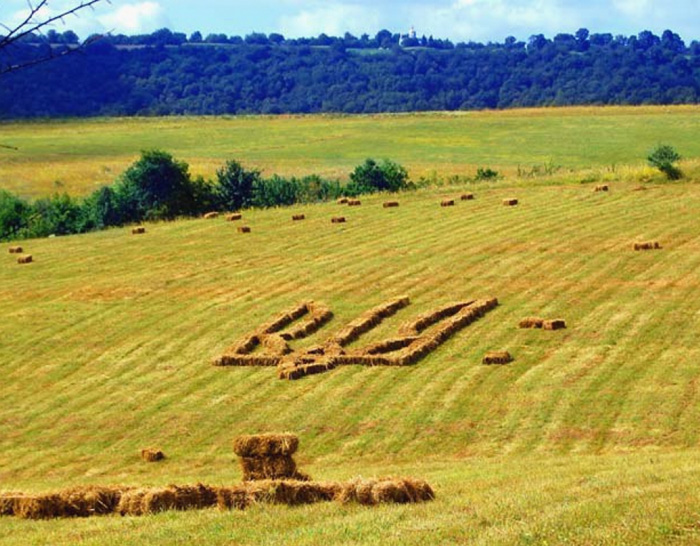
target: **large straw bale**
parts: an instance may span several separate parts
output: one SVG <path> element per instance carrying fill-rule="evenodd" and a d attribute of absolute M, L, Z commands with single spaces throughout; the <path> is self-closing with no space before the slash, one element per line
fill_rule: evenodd
<path fill-rule="evenodd" d="M 474 194 L 472 193 L 465 193 L 460 196 L 460 199 L 463 201 L 470 200 L 474 200 Z"/>
<path fill-rule="evenodd" d="M 226 220 L 230 222 L 233 221 L 238 221 L 242 219 L 242 214 L 240 213 L 231 213 L 233 214 L 229 214 L 226 216 Z"/>
<path fill-rule="evenodd" d="M 144 234 L 146 233 L 146 231 L 145 227 L 139 226 L 140 227 L 136 227 L 132 228 L 132 233 L 133 235 Z"/>
<path fill-rule="evenodd" d="M 28 254 L 27 255 L 19 256 L 17 259 L 17 263 L 20 264 L 28 264 L 33 262 L 33 256 Z"/>
<path fill-rule="evenodd" d="M 264 334 L 269 334 L 278 332 L 305 315 L 309 313 L 309 303 L 302 303 L 287 311 L 279 314 L 268 323 L 260 328 Z"/>
<path fill-rule="evenodd" d="M 383 203 L 383 208 L 394 208 L 399 207 L 399 202 L 397 201 L 388 201 Z"/>
<path fill-rule="evenodd" d="M 283 337 L 277 334 L 266 335 L 263 339 L 263 345 L 268 353 L 271 353 L 277 356 L 281 356 L 286 355 L 292 352 L 292 348 L 291 348 Z"/>
<path fill-rule="evenodd" d="M 275 367 L 280 363 L 281 358 L 277 356 L 249 355 L 225 354 L 213 360 L 212 365 L 219 367 L 235 366 L 238 367 Z"/>
<path fill-rule="evenodd" d="M 607 185 L 596 185 L 594 189 L 594 192 L 608 192 L 609 190 L 609 186 Z"/>
<path fill-rule="evenodd" d="M 291 456 L 297 451 L 299 444 L 298 436 L 290 433 L 276 434 L 242 435 L 235 438 L 233 446 L 235 454 L 241 457 L 266 457 Z"/>
<path fill-rule="evenodd" d="M 503 199 L 503 205 L 506 206 L 515 206 L 519 204 L 518 199 L 513 198 Z"/>
<path fill-rule="evenodd" d="M 32 495 L 27 495 L 16 498 L 14 505 L 14 512 L 15 516 L 25 519 L 50 519 L 62 517 L 64 510 L 64 506 L 59 494 L 51 493 L 52 494 Z"/>
<path fill-rule="evenodd" d="M 440 204 L 442 208 L 443 207 L 451 207 L 455 205 L 455 201 L 451 199 L 445 199 L 447 200 L 442 200 Z"/>
<path fill-rule="evenodd" d="M 333 313 L 326 305 L 310 302 L 306 305 L 310 315 L 309 318 L 292 329 L 281 334 L 284 339 L 288 340 L 304 338 L 316 332 L 333 318 Z"/>
<path fill-rule="evenodd" d="M 656 241 L 650 241 L 652 242 L 635 243 L 634 246 L 634 250 L 638 251 L 641 250 L 649 250 L 660 249 L 661 245 Z"/>
<path fill-rule="evenodd" d="M 344 217 L 332 217 L 331 222 L 332 223 L 336 224 L 340 223 L 344 223 L 346 222 L 346 218 Z"/>
<path fill-rule="evenodd" d="M 297 214 L 292 216 L 292 220 L 295 221 L 300 221 L 305 220 L 305 215 L 303 214 Z"/>
<path fill-rule="evenodd" d="M 240 460 L 243 476 L 243 481 L 269 480 L 284 479 L 295 479 L 297 467 L 295 462 L 291 455 L 285 455 L 283 456 L 249 457 L 241 457 Z"/>
<path fill-rule="evenodd" d="M 342 197 L 337 200 L 337 204 L 342 204 L 344 205 L 348 203 L 348 198 L 346 197 Z"/>
<path fill-rule="evenodd" d="M 238 227 L 237 228 L 237 232 L 240 233 L 251 233 L 251 228 L 248 226 L 240 226 Z"/>
<path fill-rule="evenodd" d="M 347 203 L 348 206 L 353 207 L 359 206 L 361 205 L 361 201 L 358 199 L 349 199 Z"/>
<path fill-rule="evenodd" d="M 13 246 L 9 247 L 9 253 L 12 254 L 20 254 L 23 252 L 23 248 L 20 246 Z"/>
<path fill-rule="evenodd" d="M 204 219 L 213 219 L 218 218 L 219 214 L 218 212 L 213 211 L 205 214 L 203 216 Z"/>
<path fill-rule="evenodd" d="M 408 297 L 401 297 L 389 302 L 381 305 L 365 313 L 360 317 L 353 321 L 338 333 L 334 337 L 332 341 L 342 347 L 357 339 L 363 334 L 375 327 L 385 319 L 393 315 L 401 309 L 409 305 L 410 301 Z"/>

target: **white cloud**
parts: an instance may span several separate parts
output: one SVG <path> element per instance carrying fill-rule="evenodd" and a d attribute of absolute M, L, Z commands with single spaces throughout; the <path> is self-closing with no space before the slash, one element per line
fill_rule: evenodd
<path fill-rule="evenodd" d="M 371 32 L 373 30 L 379 30 L 381 19 L 381 12 L 375 8 L 356 4 L 324 3 L 324 4 L 305 9 L 293 15 L 281 17 L 280 26 L 282 33 L 289 36 L 313 36 L 323 33 L 337 36 L 342 35 L 346 32 L 357 33 Z"/>
<path fill-rule="evenodd" d="M 640 18 L 648 14 L 652 6 L 651 0 L 613 0 L 613 7 L 624 15 L 636 18 Z"/>
<path fill-rule="evenodd" d="M 150 32 L 158 29 L 167 26 L 168 22 L 165 11 L 159 2 L 149 1 L 141 2 L 123 5 L 112 11 L 98 17 L 98 20 L 105 29 L 117 33 L 134 34 Z"/>

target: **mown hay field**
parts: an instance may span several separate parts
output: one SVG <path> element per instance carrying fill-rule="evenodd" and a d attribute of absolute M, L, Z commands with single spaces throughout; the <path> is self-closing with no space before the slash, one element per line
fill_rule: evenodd
<path fill-rule="evenodd" d="M 74 195 L 85 194 L 113 181 L 144 149 L 161 148 L 190 163 L 193 173 L 210 177 L 228 159 L 237 159 L 248 167 L 262 169 L 266 175 L 304 175 L 314 173 L 342 179 L 369 156 L 392 159 L 407 167 L 415 180 L 421 176 L 475 175 L 477 167 L 489 167 L 508 175 L 559 166 L 562 170 L 603 169 L 616 172 L 628 165 L 643 165 L 647 152 L 660 142 L 673 144 L 685 157 L 700 157 L 700 143 L 696 137 L 700 118 L 699 106 L 677 106 L 669 107 L 589 107 L 515 110 L 508 111 L 349 116 L 195 117 L 99 119 L 0 123 L 0 144 L 19 148 L 15 150 L 0 147 L 0 187 L 27 197 L 40 197 L 62 190 Z"/>
<path fill-rule="evenodd" d="M 242 479 L 231 441 L 240 434 L 289 431 L 301 439 L 295 461 L 315 479 L 348 480 L 356 476 L 408 475 L 429 480 L 438 498 L 426 505 L 370 508 L 334 504 L 294 508 L 264 506 L 240 513 L 200 512 L 42 522 L 0 519 L 0 543 L 103 544 L 175 543 L 382 544 L 620 544 L 697 543 L 700 539 L 700 451 L 699 338 L 700 314 L 700 186 L 693 180 L 665 184 L 612 183 L 609 192 L 594 193 L 592 184 L 548 182 L 517 186 L 505 181 L 419 190 L 398 196 L 362 196 L 362 206 L 350 208 L 335 203 L 242 213 L 252 232 L 242 236 L 225 217 L 152 224 L 138 237 L 128 227 L 86 235 L 21 242 L 36 261 L 20 267 L 5 248 L 0 261 L 0 486 L 3 491 L 38 492 L 85 484 L 140 486 L 195 483 L 229 485 Z M 309 299 L 324 303 L 334 311 L 334 320 L 306 339 L 290 342 L 297 349 L 325 341 L 365 311 L 406 294 L 412 303 L 351 346 L 395 337 L 400 324 L 450 302 L 497 297 L 501 305 L 456 334 L 413 367 L 344 367 L 295 381 L 279 381 L 274 368 L 216 368 L 211 361 L 279 313 Z M 520 329 L 519 321 L 530 316 L 566 319 L 565 330 Z M 509 350 L 515 361 L 505 366 L 482 366 L 484 353 Z M 161 463 L 144 463 L 140 451 L 155 445 L 168 455 Z M 662 249 L 635 253 L 635 241 L 660 241 Z M 400 208 L 383 209 L 386 199 L 400 199 Z M 519 198 L 518 207 L 503 207 L 505 198 Z M 342 214 L 348 222 L 332 225 L 329 218 Z M 466 190 L 476 195 L 473 201 L 458 200 Z M 291 214 L 306 214 L 305 222 L 292 222 Z M 441 208 L 444 199 L 456 199 L 455 207 Z"/>

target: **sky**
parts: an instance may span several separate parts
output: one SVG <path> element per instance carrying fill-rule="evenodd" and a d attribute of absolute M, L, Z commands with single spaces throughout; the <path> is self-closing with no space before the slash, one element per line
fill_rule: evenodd
<path fill-rule="evenodd" d="M 101 0 L 93 10 L 85 9 L 79 17 L 71 17 L 55 27 L 58 32 L 71 28 L 83 38 L 94 32 L 108 32 L 129 34 L 146 33 L 165 27 L 189 34 L 198 29 L 205 36 L 210 33 L 244 36 L 253 32 L 280 33 L 287 37 L 316 36 L 320 34 L 339 35 L 349 32 L 357 36 L 366 33 L 372 35 L 382 29 L 405 34 L 413 26 L 418 34 L 460 41 L 502 42 L 508 35 L 524 40 L 533 34 L 541 33 L 551 37 L 558 33 L 573 33 L 582 26 L 593 32 L 633 35 L 647 29 L 659 34 L 669 28 L 689 42 L 700 39 L 700 0 L 347 0 Z M 26 12 L 28 0 L 0 0 L 0 23 L 12 27 Z M 55 12 L 77 4 L 81 0 L 48 0 L 48 10 Z"/>

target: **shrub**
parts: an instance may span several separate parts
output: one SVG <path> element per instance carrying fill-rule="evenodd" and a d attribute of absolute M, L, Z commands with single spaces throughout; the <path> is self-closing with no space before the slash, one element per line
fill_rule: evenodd
<path fill-rule="evenodd" d="M 408 174 L 405 168 L 398 164 L 389 160 L 383 160 L 381 164 L 372 159 L 367 159 L 364 163 L 356 168 L 350 176 L 351 183 L 346 187 L 346 192 L 350 195 L 358 195 L 362 193 L 371 193 L 379 191 L 384 191 L 395 192 L 408 188 Z"/>
<path fill-rule="evenodd" d="M 497 178 L 500 174 L 498 172 L 489 168 L 485 168 L 479 167 L 477 170 L 476 176 L 475 178 L 477 181 L 490 180 Z"/>
<path fill-rule="evenodd" d="M 0 240 L 7 240 L 18 237 L 20 233 L 28 224 L 30 210 L 30 206 L 27 202 L 5 190 L 0 190 Z"/>
<path fill-rule="evenodd" d="M 227 210 L 236 210 L 249 207 L 253 205 L 255 186 L 261 182 L 260 171 L 244 169 L 241 164 L 234 160 L 229 160 L 221 169 L 217 170 L 217 181 L 214 191 L 220 208 Z"/>
<path fill-rule="evenodd" d="M 668 179 L 675 180 L 682 178 L 682 173 L 679 168 L 674 165 L 681 159 L 680 155 L 672 146 L 660 144 L 651 152 L 647 158 L 650 165 L 658 169 L 667 176 Z"/>

